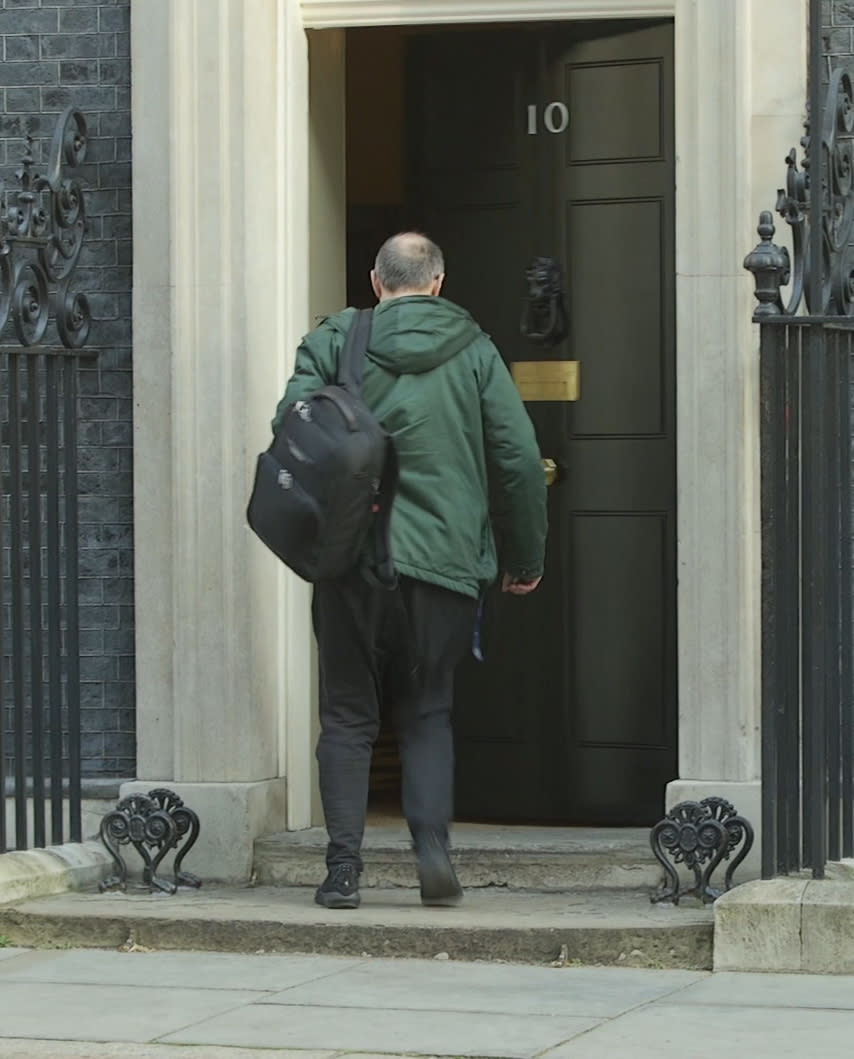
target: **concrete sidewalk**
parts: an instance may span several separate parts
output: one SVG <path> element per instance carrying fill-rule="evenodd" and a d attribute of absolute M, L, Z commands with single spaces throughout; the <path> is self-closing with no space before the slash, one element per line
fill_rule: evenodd
<path fill-rule="evenodd" d="M 854 1038 L 854 978 L 784 975 L 712 974 L 692 971 L 504 965 L 432 960 L 348 959 L 335 956 L 79 950 L 54 951 L 0 948 L 0 1058 L 111 1059 L 246 1059 L 271 1055 L 310 1059 L 356 1054 L 505 1057 L 568 1059 L 717 1059 L 723 1051 L 766 1059 L 819 1054 L 825 1059 L 849 1059 Z"/>

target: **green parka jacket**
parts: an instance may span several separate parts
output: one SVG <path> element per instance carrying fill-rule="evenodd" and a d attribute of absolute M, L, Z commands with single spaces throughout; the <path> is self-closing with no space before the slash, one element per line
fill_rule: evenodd
<path fill-rule="evenodd" d="M 512 576 L 529 581 L 542 574 L 547 523 L 544 475 L 532 423 L 497 349 L 466 311 L 444 298 L 427 296 L 404 296 L 383 301 L 375 308 L 363 375 L 362 397 L 396 444 L 401 474 L 391 520 L 392 554 L 398 573 L 475 597 L 497 576 L 497 557 L 490 516 L 490 499 L 501 541 L 501 566 Z M 336 379 L 338 356 L 355 311 L 352 307 L 330 317 L 301 341 L 294 372 L 271 425 L 276 434 L 287 406 Z"/>

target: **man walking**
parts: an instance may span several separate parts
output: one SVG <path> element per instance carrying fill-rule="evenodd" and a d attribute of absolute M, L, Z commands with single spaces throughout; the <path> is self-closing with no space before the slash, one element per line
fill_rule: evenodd
<path fill-rule="evenodd" d="M 535 589 L 542 575 L 546 532 L 545 483 L 533 427 L 497 349 L 465 310 L 439 296 L 445 274 L 440 248 L 422 235 L 404 232 L 386 241 L 377 256 L 371 280 L 377 299 L 363 372 L 362 397 L 394 442 L 399 462 L 399 480 L 391 522 L 392 554 L 399 579 L 393 591 L 372 583 L 357 569 L 338 579 L 315 584 L 312 619 L 319 652 L 321 733 L 317 749 L 321 796 L 329 839 L 326 877 L 314 899 L 327 908 L 357 908 L 372 749 L 380 728 L 380 702 L 391 708 L 401 758 L 403 811 L 414 842 L 423 904 L 455 905 L 463 895 L 448 855 L 448 830 L 453 811 L 453 736 L 451 722 L 454 670 L 472 643 L 479 598 L 498 572 L 489 501 L 501 511 L 502 589 L 521 596 Z M 303 340 L 297 352 L 296 367 L 272 424 L 276 434 L 288 406 L 336 380 L 338 357 L 356 310 L 347 309 L 327 319 Z"/>

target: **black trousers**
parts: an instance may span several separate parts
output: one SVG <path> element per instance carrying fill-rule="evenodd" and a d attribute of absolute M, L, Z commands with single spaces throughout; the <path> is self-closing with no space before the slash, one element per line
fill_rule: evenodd
<path fill-rule="evenodd" d="M 321 795 L 328 835 L 327 866 L 352 862 L 361 871 L 361 849 L 366 817 L 372 750 L 380 728 L 380 704 L 391 713 L 402 760 L 402 808 L 416 846 L 423 831 L 435 831 L 446 840 L 453 809 L 453 736 L 451 722 L 454 670 L 472 641 L 477 602 L 469 597 L 420 581 L 403 577 L 394 592 L 370 585 L 357 571 L 343 578 L 315 585 L 312 612 L 320 666 L 320 734 L 317 751 Z"/>

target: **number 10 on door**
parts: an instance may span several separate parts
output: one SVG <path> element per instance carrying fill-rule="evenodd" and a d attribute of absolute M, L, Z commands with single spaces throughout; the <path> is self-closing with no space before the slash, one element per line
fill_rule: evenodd
<path fill-rule="evenodd" d="M 557 134 L 564 132 L 568 128 L 570 117 L 568 107 L 563 103 L 556 100 L 545 105 L 542 109 L 542 124 L 548 133 Z M 532 135 L 537 135 L 539 131 L 539 108 L 537 104 L 527 106 L 527 134 Z"/>

